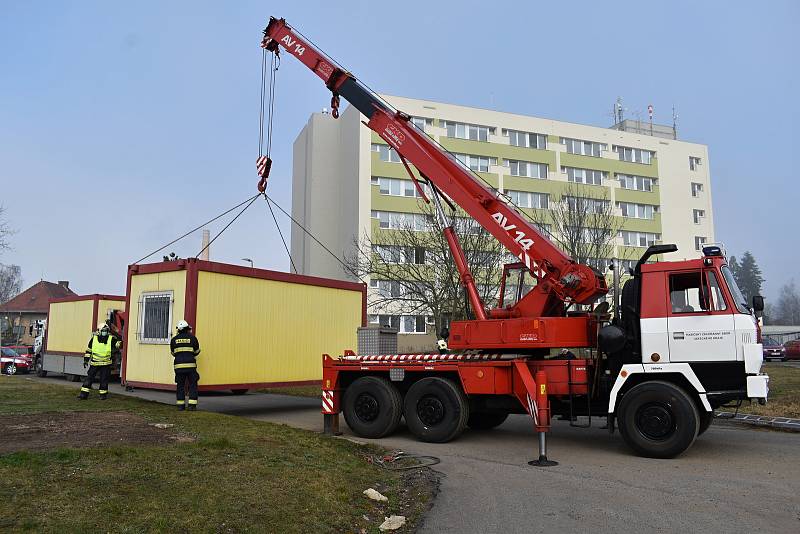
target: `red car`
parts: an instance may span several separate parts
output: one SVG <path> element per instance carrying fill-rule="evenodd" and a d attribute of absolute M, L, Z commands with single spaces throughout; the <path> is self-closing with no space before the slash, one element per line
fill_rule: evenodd
<path fill-rule="evenodd" d="M 800 339 L 795 339 L 784 343 L 785 353 L 785 358 L 788 360 L 800 360 Z"/>
<path fill-rule="evenodd" d="M 34 362 L 33 355 L 28 353 L 28 347 L 0 347 L 0 371 L 5 374 L 10 375 L 16 374 L 21 372 L 26 373 L 30 372 L 33 368 Z"/>

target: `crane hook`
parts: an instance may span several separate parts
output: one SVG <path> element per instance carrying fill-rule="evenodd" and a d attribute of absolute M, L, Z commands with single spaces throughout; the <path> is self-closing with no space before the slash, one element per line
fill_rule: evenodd
<path fill-rule="evenodd" d="M 333 91 L 333 95 L 331 99 L 331 114 L 334 119 L 338 119 L 339 115 L 339 111 L 338 110 L 340 102 L 340 98 L 338 93 L 334 92 Z"/>
<path fill-rule="evenodd" d="M 257 158 L 257 171 L 259 176 L 261 177 L 257 185 L 258 190 L 260 193 L 264 193 L 266 188 L 267 182 L 271 168 L 272 162 L 271 158 L 262 155 Z"/>

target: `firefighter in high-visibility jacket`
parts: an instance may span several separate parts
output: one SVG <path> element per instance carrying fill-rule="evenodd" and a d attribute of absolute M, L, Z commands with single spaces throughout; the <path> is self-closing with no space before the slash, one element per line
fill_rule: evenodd
<path fill-rule="evenodd" d="M 199 376 L 197 369 L 196 357 L 200 354 L 199 342 L 192 332 L 191 326 L 184 319 L 177 323 L 177 334 L 170 340 L 170 347 L 171 353 L 174 358 L 174 366 L 176 389 L 177 409 L 183 411 L 186 407 L 185 395 L 187 386 L 189 391 L 188 409 L 193 411 L 197 409 L 198 397 L 198 387 Z"/>
<path fill-rule="evenodd" d="M 84 355 L 84 368 L 88 367 L 87 376 L 82 385 L 78 398 L 85 401 L 88 397 L 95 379 L 99 378 L 99 391 L 100 400 L 106 400 L 108 395 L 108 384 L 113 362 L 113 353 L 122 347 L 122 341 L 110 333 L 109 325 L 104 322 L 99 324 L 96 331 L 90 340 Z"/>

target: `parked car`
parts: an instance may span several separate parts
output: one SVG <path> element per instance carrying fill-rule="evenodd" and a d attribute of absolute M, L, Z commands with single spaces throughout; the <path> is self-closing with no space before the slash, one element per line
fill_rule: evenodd
<path fill-rule="evenodd" d="M 764 361 L 770 361 L 774 360 L 783 361 L 786 359 L 786 350 L 783 344 L 770 337 L 766 337 L 762 339 L 763 351 L 763 357 Z"/>
<path fill-rule="evenodd" d="M 25 347 L 25 353 L 21 354 L 11 347 L 0 347 L 0 372 L 9 375 L 13 375 L 19 373 L 29 373 L 33 368 L 33 355 L 27 353 L 27 348 Z"/>
<path fill-rule="evenodd" d="M 796 339 L 784 343 L 785 353 L 785 359 L 796 360 L 800 360 L 800 339 Z"/>

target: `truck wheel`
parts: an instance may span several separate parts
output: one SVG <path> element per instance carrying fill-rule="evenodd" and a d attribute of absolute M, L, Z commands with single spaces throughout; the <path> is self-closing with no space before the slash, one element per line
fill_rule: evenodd
<path fill-rule="evenodd" d="M 356 435 L 368 438 L 381 438 L 393 432 L 398 426 L 402 413 L 402 398 L 398 390 L 386 379 L 373 376 L 366 376 L 357 379 L 346 389 L 343 401 L 343 411 L 346 422 Z"/>
<path fill-rule="evenodd" d="M 486 430 L 494 428 L 502 424 L 507 418 L 509 414 L 506 412 L 470 412 L 469 417 L 467 422 L 467 426 L 475 430 Z"/>
<path fill-rule="evenodd" d="M 654 458 L 671 458 L 680 454 L 690 447 L 698 434 L 700 423 L 699 413 L 693 399 L 682 389 L 668 382 L 650 381 L 635 386 L 622 397 L 618 414 L 620 433 L 627 444 L 639 455 Z"/>
<path fill-rule="evenodd" d="M 713 421 L 714 417 L 714 412 L 708 412 L 704 410 L 699 410 L 699 427 L 698 436 L 703 434 L 710 426 Z"/>
<path fill-rule="evenodd" d="M 427 377 L 415 383 L 407 392 L 404 403 L 404 414 L 407 425 L 413 434 L 422 441 L 440 443 L 448 442 L 458 436 L 466 427 L 469 416 L 469 407 L 466 397 L 461 388 L 449 380 L 437 377 Z"/>

